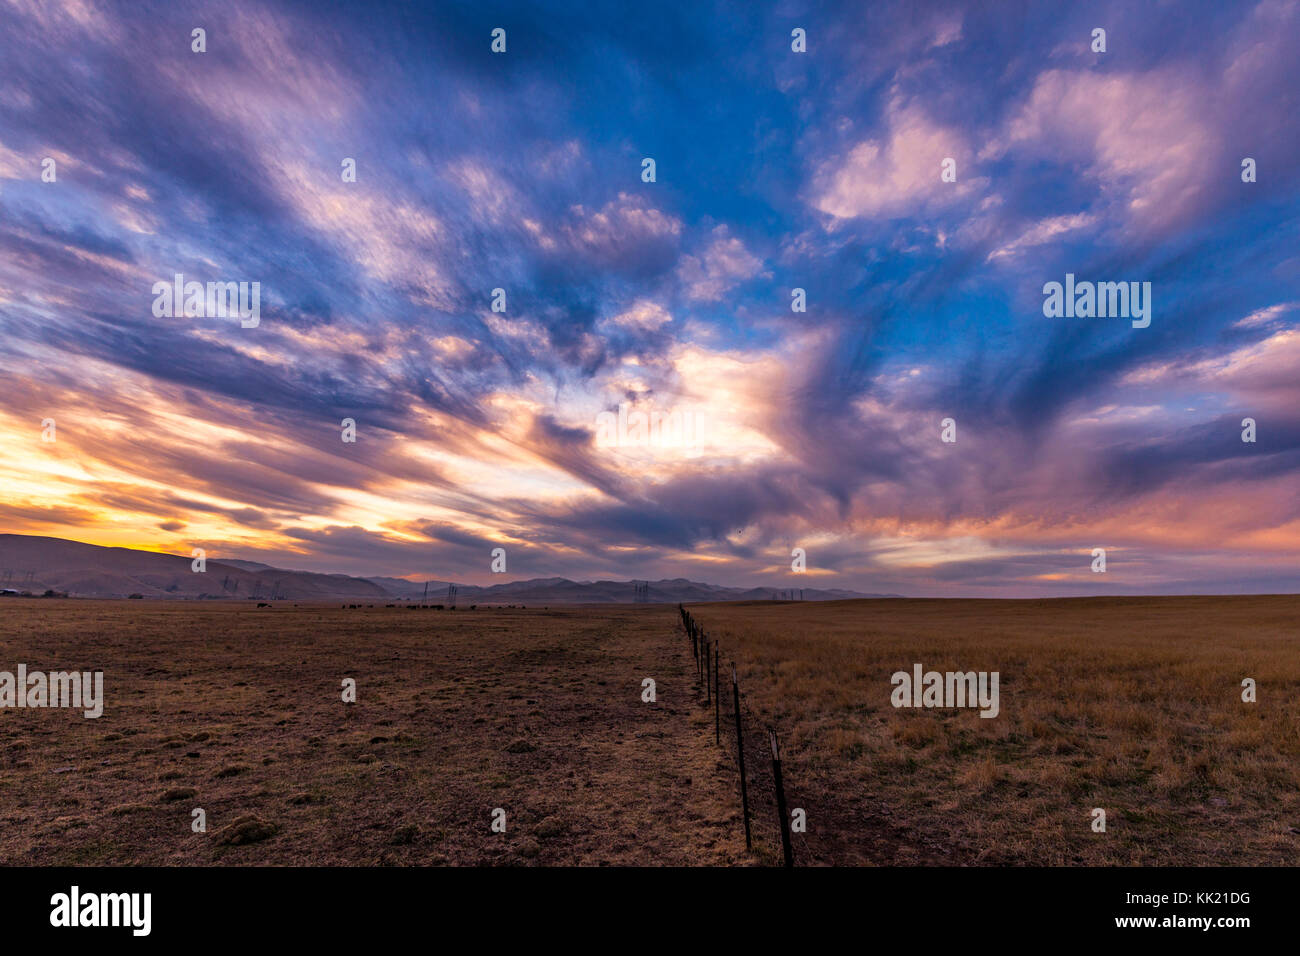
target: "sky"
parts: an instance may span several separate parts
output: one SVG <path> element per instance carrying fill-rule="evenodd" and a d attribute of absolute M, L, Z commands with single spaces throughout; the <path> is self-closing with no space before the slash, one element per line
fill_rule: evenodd
<path fill-rule="evenodd" d="M 1300 576 L 1300 2 L 937 4 L 211 2 L 0 1 L 0 531 L 326 571 L 490 583 L 525 578 L 660 579 L 960 597 L 1298 591 Z M 1045 315 L 1046 283 L 1150 283 L 1150 318 Z M 156 286 L 184 281 L 259 283 L 258 322 L 158 307 Z"/>

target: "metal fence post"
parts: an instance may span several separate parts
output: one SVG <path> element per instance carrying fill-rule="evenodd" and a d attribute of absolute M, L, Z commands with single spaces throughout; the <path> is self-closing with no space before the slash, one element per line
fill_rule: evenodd
<path fill-rule="evenodd" d="M 720 707 L 719 648 L 718 641 L 714 640 L 714 661 L 713 674 L 715 721 L 715 744 L 720 745 Z"/>
<path fill-rule="evenodd" d="M 774 784 L 782 841 L 785 867 L 789 868 L 794 866 L 790 830 L 790 824 L 784 792 L 777 736 L 774 729 L 769 728 L 769 732 L 772 755 Z"/>
<path fill-rule="evenodd" d="M 736 667 L 734 660 L 731 664 L 733 687 L 733 699 L 735 711 L 735 719 L 742 804 L 742 808 L 747 851 L 752 850 L 752 841 L 749 815 L 743 744 L 742 727 L 740 705 L 740 697 Z"/>

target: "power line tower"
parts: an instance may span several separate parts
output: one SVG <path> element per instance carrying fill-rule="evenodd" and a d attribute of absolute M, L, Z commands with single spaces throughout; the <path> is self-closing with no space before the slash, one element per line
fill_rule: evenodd
<path fill-rule="evenodd" d="M 453 584 L 448 584 L 447 600 L 447 604 L 450 609 L 455 609 L 456 605 L 456 599 L 458 591 L 457 587 Z"/>
<path fill-rule="evenodd" d="M 635 594 L 634 599 L 634 603 L 649 603 L 649 586 L 648 582 L 634 582 Z"/>

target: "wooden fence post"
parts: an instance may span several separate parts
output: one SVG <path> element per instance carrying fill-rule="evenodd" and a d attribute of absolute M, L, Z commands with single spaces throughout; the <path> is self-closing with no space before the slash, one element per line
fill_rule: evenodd
<path fill-rule="evenodd" d="M 747 791 L 743 746 L 743 742 L 738 677 L 734 660 L 731 664 L 733 687 L 733 700 L 735 711 L 735 719 L 742 804 L 742 808 L 747 852 L 752 849 L 752 841 L 748 806 Z"/>
<path fill-rule="evenodd" d="M 777 736 L 774 729 L 769 728 L 769 732 L 772 755 L 775 792 L 782 840 L 785 867 L 790 868 L 794 866 L 790 831 L 790 824 L 784 792 Z"/>

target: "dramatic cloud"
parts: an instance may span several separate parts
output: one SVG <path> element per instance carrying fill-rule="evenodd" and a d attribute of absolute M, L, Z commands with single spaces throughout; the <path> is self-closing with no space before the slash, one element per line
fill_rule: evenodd
<path fill-rule="evenodd" d="M 887 109 L 885 135 L 879 139 L 867 139 L 854 146 L 842 162 L 821 172 L 822 187 L 815 204 L 820 211 L 839 218 L 901 215 L 921 212 L 926 205 L 949 202 L 970 192 L 972 185 L 966 170 L 957 183 L 943 183 L 940 178 L 941 164 L 946 158 L 964 166 L 972 157 L 958 132 L 936 125 L 918 104 L 904 105 L 894 102 Z"/>
<path fill-rule="evenodd" d="M 643 14 L 612 6 L 509 3 L 492 11 L 382 0 L 353 7 L 264 0 L 212 4 L 0 1 L 0 530 L 338 571 L 490 583 L 490 549 L 506 547 L 512 577 L 694 577 L 718 582 L 974 596 L 1295 589 L 1300 565 L 1300 150 L 1300 5 L 1293 0 L 1074 8 L 1046 2 L 988 10 L 952 4 L 830 4 L 806 15 L 721 4 L 660 6 Z M 1043 286 L 1070 276 L 1085 282 L 1151 282 L 1152 319 L 1044 316 Z M 154 313 L 155 282 L 259 282 L 261 319 Z M 489 30 L 508 27 L 509 53 L 491 53 Z M 790 574 L 791 548 L 808 551 L 807 577 Z M 808 53 L 789 49 L 794 22 L 808 29 Z M 1091 52 L 1091 29 L 1107 26 L 1109 52 Z M 1108 548 L 1108 573 L 1090 572 L 1092 548 Z M 207 29 L 207 53 L 191 51 L 193 27 Z M 656 159 L 656 181 L 641 180 L 643 159 Z"/>

